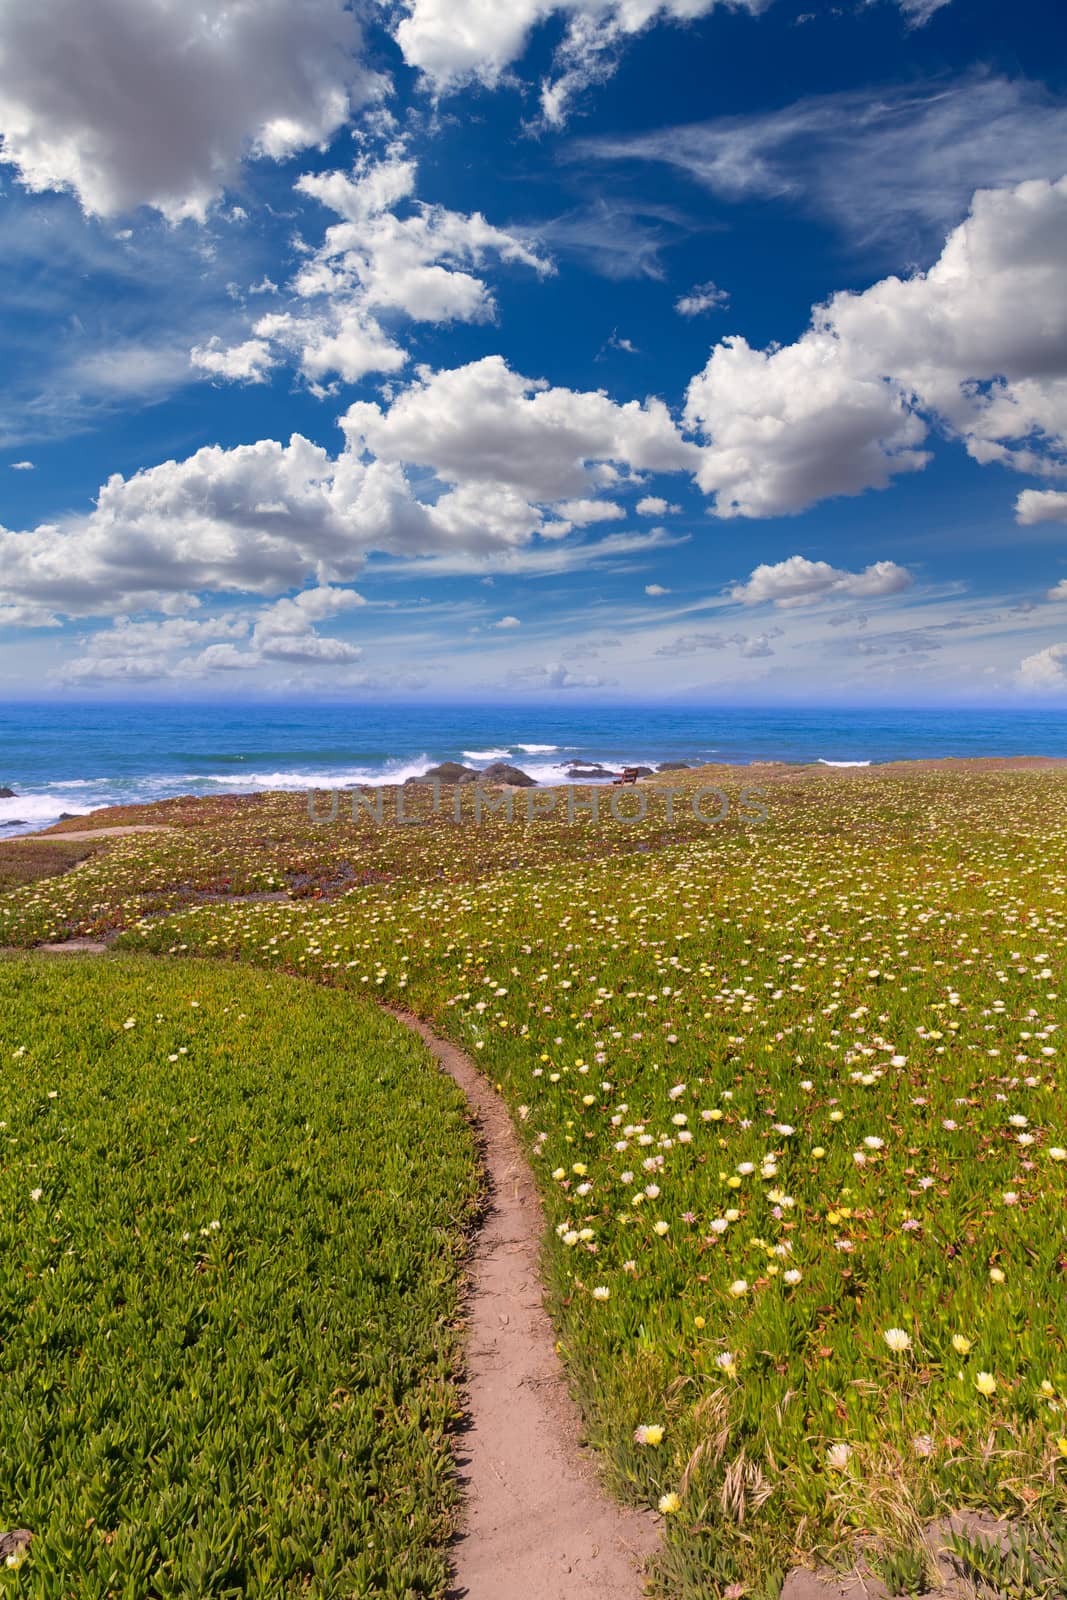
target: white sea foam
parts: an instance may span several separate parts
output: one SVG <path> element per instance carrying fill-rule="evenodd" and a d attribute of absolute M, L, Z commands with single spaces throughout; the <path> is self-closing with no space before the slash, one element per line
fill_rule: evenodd
<path fill-rule="evenodd" d="M 353 785 L 367 786 L 401 784 L 408 778 L 421 776 L 432 760 L 424 754 L 411 761 L 391 761 L 378 768 L 356 767 L 311 772 L 291 771 L 255 772 L 239 774 L 207 774 L 195 780 L 199 785 L 214 784 L 237 790 L 288 790 L 333 789 Z"/>
<path fill-rule="evenodd" d="M 463 754 L 467 759 L 477 761 L 490 761 L 509 760 L 512 753 L 510 747 L 501 749 L 475 750 L 463 750 Z"/>
<path fill-rule="evenodd" d="M 0 837 L 10 837 L 21 832 L 44 828 L 59 820 L 60 814 L 66 812 L 76 815 L 85 815 L 93 808 L 83 804 L 74 804 L 67 797 L 46 793 L 20 793 L 13 798 L 0 800 Z"/>
<path fill-rule="evenodd" d="M 830 760 L 823 758 L 818 758 L 818 764 L 822 764 L 834 768 L 864 768 L 868 767 L 873 763 L 869 760 Z"/>
<path fill-rule="evenodd" d="M 559 751 L 560 747 L 554 744 L 518 743 L 513 747 L 527 754 L 537 755 L 540 754 L 550 754 Z"/>

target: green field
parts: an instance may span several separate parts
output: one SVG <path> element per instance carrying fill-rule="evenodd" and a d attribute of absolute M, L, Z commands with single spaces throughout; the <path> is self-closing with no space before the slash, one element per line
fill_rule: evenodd
<path fill-rule="evenodd" d="M 1013 1519 L 1033 1543 L 1017 1584 L 989 1590 L 1019 1600 L 1067 1594 L 1067 1120 L 1062 1029 L 1067 1007 L 1067 776 L 1064 772 L 961 768 L 766 772 L 767 821 L 702 826 L 651 806 L 645 822 L 426 820 L 418 829 L 345 822 L 314 830 L 298 801 L 274 797 L 233 810 L 186 805 L 182 835 L 126 839 L 64 877 L 3 896 L 0 923 L 9 942 L 126 926 L 122 943 L 168 956 L 228 956 L 220 984 L 258 966 L 412 1006 L 468 1049 L 507 1098 L 549 1207 L 546 1279 L 565 1361 L 611 1483 L 620 1494 L 663 1510 L 664 1547 L 656 1582 L 670 1597 L 775 1596 L 786 1568 L 801 1561 L 850 1562 L 860 1547 L 900 1594 L 922 1590 L 921 1526 L 952 1509 L 981 1506 Z M 196 905 L 203 894 L 268 892 L 289 898 Z"/>
<path fill-rule="evenodd" d="M 27 1560 L 0 1583 L 38 1600 L 218 1596 L 440 1596 L 457 1501 L 448 1438 L 457 1413 L 457 1282 L 477 1196 L 476 1163 L 461 1097 L 405 1029 L 350 997 L 288 979 L 194 961 L 0 959 L 0 1052 L 4 1073 L 0 1223 L 5 1272 L 0 1277 L 0 1502 L 4 1528 L 25 1526 L 35 1534 Z"/>

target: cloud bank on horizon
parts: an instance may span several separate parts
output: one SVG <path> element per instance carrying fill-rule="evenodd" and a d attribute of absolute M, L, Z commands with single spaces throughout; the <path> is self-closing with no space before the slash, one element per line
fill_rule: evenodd
<path fill-rule="evenodd" d="M 1067 85 L 1046 72 L 1058 24 L 1036 0 L 978 27 L 944 0 L 886 0 L 848 15 L 812 15 L 764 0 L 410 0 L 386 8 L 324 0 L 103 0 L 91 17 L 71 0 L 0 0 L 0 133 L 9 395 L 0 411 L 0 674 L 10 692 L 46 681 L 88 692 L 347 691 L 420 682 L 456 694 L 636 693 L 765 698 L 1046 698 L 1067 695 L 1067 588 L 1060 535 L 1067 512 Z M 871 90 L 867 62 L 877 46 L 886 81 Z M 580 665 L 583 637 L 605 671 Z"/>

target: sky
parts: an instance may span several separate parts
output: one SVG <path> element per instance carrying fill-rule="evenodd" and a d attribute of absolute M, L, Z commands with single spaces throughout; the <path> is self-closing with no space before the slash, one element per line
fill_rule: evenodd
<path fill-rule="evenodd" d="M 1047 0 L 298 0 L 0 0 L 0 695 L 8 699 L 359 698 L 996 705 L 1067 704 L 1067 10 Z"/>

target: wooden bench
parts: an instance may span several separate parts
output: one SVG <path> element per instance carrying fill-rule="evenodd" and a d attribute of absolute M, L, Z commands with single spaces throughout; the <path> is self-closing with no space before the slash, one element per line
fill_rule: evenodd
<path fill-rule="evenodd" d="M 620 776 L 613 779 L 612 786 L 635 784 L 639 775 L 639 768 L 635 767 L 625 767 Z"/>

